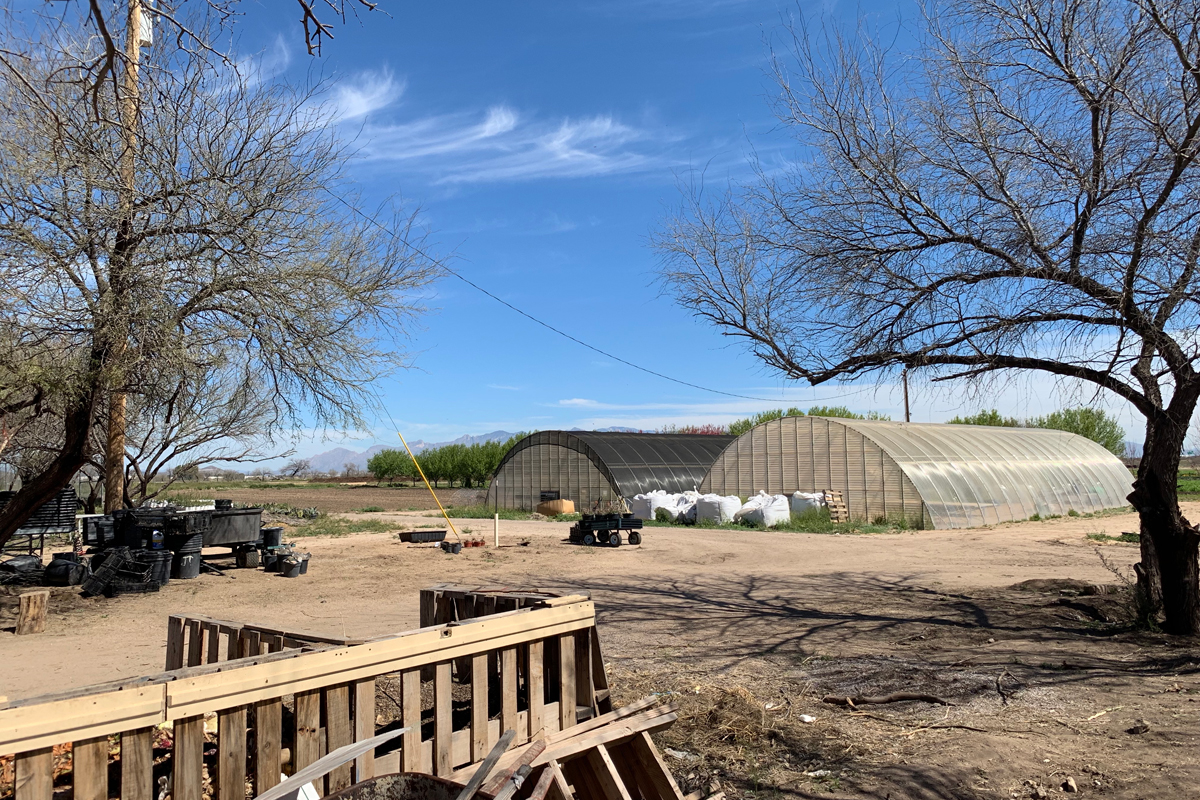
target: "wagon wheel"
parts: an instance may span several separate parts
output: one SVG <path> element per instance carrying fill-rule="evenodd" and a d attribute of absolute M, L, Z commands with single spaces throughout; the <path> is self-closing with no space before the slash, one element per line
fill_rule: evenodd
<path fill-rule="evenodd" d="M 610 546 L 616 547 L 620 546 L 621 542 L 621 538 L 620 533 L 615 531 L 610 533 L 608 540 Z"/>
<path fill-rule="evenodd" d="M 596 536 L 590 532 L 583 535 L 582 539 L 583 545 L 594 545 L 596 542 Z"/>
<path fill-rule="evenodd" d="M 636 531 L 633 531 L 628 534 L 628 540 L 629 544 L 634 545 L 640 545 L 642 538 L 640 533 Z"/>

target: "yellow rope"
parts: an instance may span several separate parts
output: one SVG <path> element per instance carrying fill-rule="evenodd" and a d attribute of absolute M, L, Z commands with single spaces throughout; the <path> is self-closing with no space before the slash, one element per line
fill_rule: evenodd
<path fill-rule="evenodd" d="M 462 540 L 437 496 L 423 472 L 414 454 L 401 433 L 397 431 L 398 435 L 416 467 L 419 474 L 443 515 L 447 523 L 457 539 Z"/>

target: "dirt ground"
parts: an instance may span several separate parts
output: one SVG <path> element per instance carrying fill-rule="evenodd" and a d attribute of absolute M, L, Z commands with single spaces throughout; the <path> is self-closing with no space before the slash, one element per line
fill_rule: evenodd
<path fill-rule="evenodd" d="M 0 630 L 0 693 L 15 698 L 156 671 L 163 665 L 166 615 L 184 611 L 357 637 L 415 627 L 419 587 L 442 581 L 559 587 L 590 592 L 597 604 L 606 663 L 619 701 L 656 692 L 681 704 L 681 721 L 659 737 L 685 790 L 716 787 L 735 798 L 995 798 L 1060 796 L 1069 778 L 1081 797 L 1164 798 L 1200 797 L 1200 643 L 1130 629 L 1126 596 L 1114 571 L 1130 576 L 1136 545 L 1098 545 L 1086 535 L 1136 530 L 1132 514 L 1093 518 L 1068 518 L 963 531 L 922 531 L 860 536 L 649 528 L 641 547 L 587 548 L 565 543 L 566 523 L 501 521 L 502 547 L 470 549 L 457 556 L 401 543 L 388 532 L 298 540 L 313 556 L 309 574 L 295 581 L 244 569 L 171 584 L 155 595 L 82 601 L 51 617 L 46 635 L 19 638 Z M 844 708 L 823 697 L 926 693 L 949 703 L 907 702 Z M 432 522 L 418 514 L 369 514 L 408 527 Z M 455 520 L 457 524 L 491 541 L 491 520 Z"/>

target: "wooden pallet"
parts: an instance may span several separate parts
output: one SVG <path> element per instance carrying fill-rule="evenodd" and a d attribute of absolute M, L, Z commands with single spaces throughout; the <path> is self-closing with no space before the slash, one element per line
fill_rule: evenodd
<path fill-rule="evenodd" d="M 849 521 L 849 513 L 841 491 L 837 490 L 825 490 L 824 495 L 826 504 L 829 510 L 831 521 L 835 523 L 843 523 Z"/>
<path fill-rule="evenodd" d="M 292 769 L 304 769 L 326 754 L 377 735 L 377 678 L 384 676 L 399 689 L 387 696 L 398 708 L 405 731 L 385 753 L 367 751 L 330 771 L 314 785 L 320 797 L 379 774 L 413 770 L 441 777 L 481 760 L 507 729 L 515 730 L 514 748 L 575 728 L 568 737 L 607 714 L 608 690 L 597 642 L 594 605 L 584 596 L 565 596 L 545 599 L 544 607 L 525 608 L 356 641 L 194 616 L 169 617 L 168 672 L 24 700 L 0 702 L 0 756 L 14 755 L 15 800 L 53 800 L 55 790 L 70 785 L 76 800 L 105 800 L 116 793 L 124 800 L 153 800 L 163 775 L 155 728 L 171 722 L 169 789 L 173 800 L 203 800 L 209 796 L 203 774 L 206 764 L 215 780 L 211 800 L 245 800 L 248 778 L 256 797 L 279 783 L 285 749 Z M 66 774 L 55 768 L 54 749 L 72 742 L 72 767 Z M 676 719 L 669 709 L 645 719 L 647 733 Z M 455 685 L 451 664 L 465 658 L 472 668 Z M 119 740 L 120 771 L 109 785 L 115 735 Z M 206 737 L 206 718 L 217 720 L 216 743 Z M 469 692 L 469 717 L 455 708 Z M 423 684 L 421 673 L 432 665 L 433 680 Z M 421 698 L 433 696 L 433 709 L 425 709 Z M 568 760 L 567 747 L 550 753 Z"/>
<path fill-rule="evenodd" d="M 504 786 L 523 765 L 530 769 L 529 780 L 533 787 L 526 800 L 686 800 L 649 735 L 672 724 L 677 718 L 675 705 L 662 705 L 656 697 L 649 698 L 548 736 L 530 747 L 511 749 L 500 758 L 495 772 L 481 789 L 483 796 L 502 796 Z M 477 764 L 449 775 L 452 781 L 467 783 L 474 775 Z"/>

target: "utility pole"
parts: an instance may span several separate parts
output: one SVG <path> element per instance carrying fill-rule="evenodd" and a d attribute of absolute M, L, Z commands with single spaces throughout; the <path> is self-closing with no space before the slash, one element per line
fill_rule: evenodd
<path fill-rule="evenodd" d="M 119 386 L 110 395 L 105 455 L 105 478 L 104 511 L 108 513 L 123 506 L 125 484 L 124 477 L 126 415 L 127 397 L 119 388 L 125 378 L 122 364 L 127 346 L 125 311 L 126 272 L 132 251 L 128 248 L 133 233 L 136 184 L 136 158 L 139 106 L 139 67 L 141 47 L 151 41 L 150 20 L 143 18 L 142 0 L 128 0 L 128 11 L 125 35 L 121 96 L 117 98 L 122 129 L 125 144 L 120 163 L 122 183 L 121 212 L 116 245 L 110 264 L 109 288 L 114 300 L 109 305 L 107 326 L 110 333 L 110 363 L 114 365 L 114 382 Z"/>
<path fill-rule="evenodd" d="M 911 422 L 909 398 L 909 392 L 907 374 L 907 367 L 902 369 L 902 378 L 904 401 L 905 422 Z"/>

